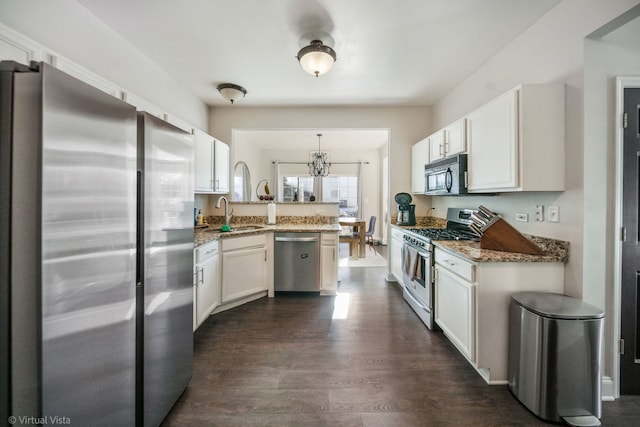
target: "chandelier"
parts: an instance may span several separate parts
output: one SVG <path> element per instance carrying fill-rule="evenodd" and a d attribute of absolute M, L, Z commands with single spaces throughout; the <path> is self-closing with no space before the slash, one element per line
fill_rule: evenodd
<path fill-rule="evenodd" d="M 323 134 L 317 134 L 318 138 L 318 151 L 311 154 L 311 160 L 307 165 L 309 169 L 309 174 L 312 176 L 328 176 L 331 165 L 328 161 L 328 153 L 320 151 L 320 139 Z"/>

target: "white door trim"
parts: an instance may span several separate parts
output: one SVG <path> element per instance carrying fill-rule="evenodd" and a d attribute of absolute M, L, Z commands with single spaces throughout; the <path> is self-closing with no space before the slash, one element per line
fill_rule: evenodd
<path fill-rule="evenodd" d="M 624 137 L 622 124 L 624 105 L 624 88 L 640 88 L 640 76 L 618 76 L 616 80 L 616 95 L 615 116 L 614 120 L 616 148 L 615 163 L 615 228 L 613 245 L 614 249 L 614 294 L 612 320 L 613 318 L 613 345 L 610 356 L 613 363 L 612 377 L 613 396 L 617 399 L 620 395 L 620 350 L 619 346 L 620 340 L 621 291 L 622 283 L 621 277 L 622 267 L 622 243 L 620 237 L 620 232 L 622 225 L 622 203 L 623 195 L 622 190 L 623 168 L 623 141 Z"/>

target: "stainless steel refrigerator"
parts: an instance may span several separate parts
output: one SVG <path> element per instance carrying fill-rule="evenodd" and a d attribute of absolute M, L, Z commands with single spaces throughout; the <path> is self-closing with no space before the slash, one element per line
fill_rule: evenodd
<path fill-rule="evenodd" d="M 136 112 L 135 108 L 41 62 L 27 67 L 12 63 L 1 63 L 0 80 L 0 376 L 1 420 L 14 415 L 18 424 L 31 424 L 29 417 L 86 425 L 159 425 L 191 377 L 192 250 L 193 238 L 192 142 L 189 135 L 160 120 Z"/>

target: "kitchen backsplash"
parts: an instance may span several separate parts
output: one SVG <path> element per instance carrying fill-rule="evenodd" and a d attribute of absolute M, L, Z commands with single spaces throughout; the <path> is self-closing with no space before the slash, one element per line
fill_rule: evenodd
<path fill-rule="evenodd" d="M 312 216 L 296 216 L 276 215 L 276 224 L 310 224 L 314 225 L 331 224 L 335 224 L 339 221 L 337 216 L 322 216 L 318 215 Z M 244 216 L 238 215 L 239 216 L 234 215 L 231 219 L 231 224 L 267 224 L 267 216 L 256 216 L 248 215 Z M 204 221 L 208 224 L 223 224 L 224 220 L 224 216 L 206 216 Z"/>

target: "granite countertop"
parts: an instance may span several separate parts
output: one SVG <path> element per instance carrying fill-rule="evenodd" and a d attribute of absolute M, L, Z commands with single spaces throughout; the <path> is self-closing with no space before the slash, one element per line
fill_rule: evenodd
<path fill-rule="evenodd" d="M 564 263 L 568 262 L 569 252 L 569 242 L 545 238 L 536 236 L 524 235 L 541 249 L 546 255 L 534 255 L 486 249 L 480 249 L 480 242 L 466 241 L 434 241 L 434 246 L 448 251 L 477 263 L 486 262 L 560 262 Z"/>
<path fill-rule="evenodd" d="M 546 255 L 534 255 L 486 249 L 481 249 L 479 242 L 459 240 L 448 240 L 433 241 L 434 246 L 452 253 L 473 262 L 479 263 L 486 262 L 560 262 L 564 263 L 568 262 L 569 256 L 569 242 L 536 236 L 528 235 L 523 235 L 537 245 Z M 424 224 L 410 227 L 393 224 L 393 226 L 406 230 L 410 228 L 425 228 Z"/>
<path fill-rule="evenodd" d="M 195 229 L 195 240 L 194 247 L 198 247 L 213 240 L 260 234 L 267 232 L 331 232 L 340 231 L 340 226 L 338 223 L 326 224 L 312 224 L 286 223 L 273 225 L 263 224 L 249 224 L 244 223 L 235 225 L 238 227 L 256 226 L 257 228 L 234 230 L 234 223 L 230 232 L 221 232 L 219 224 L 214 224 L 210 226 Z"/>

